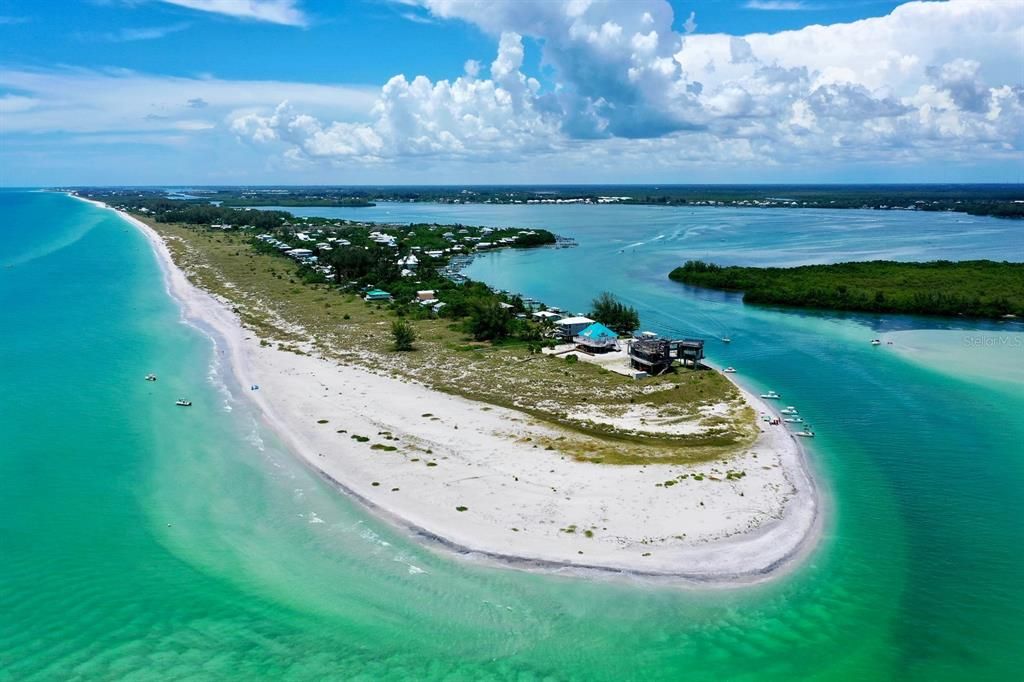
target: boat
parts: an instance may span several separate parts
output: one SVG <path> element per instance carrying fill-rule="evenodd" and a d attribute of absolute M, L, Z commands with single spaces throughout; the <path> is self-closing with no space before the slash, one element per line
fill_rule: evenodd
<path fill-rule="evenodd" d="M 783 414 L 795 415 L 798 414 L 798 410 L 793 406 L 788 406 L 783 409 L 779 411 Z"/>
<path fill-rule="evenodd" d="M 815 437 L 815 434 L 809 425 L 805 425 L 803 430 L 794 433 L 795 436 L 802 437 L 811 438 Z"/>
<path fill-rule="evenodd" d="M 736 373 L 736 369 L 730 366 L 731 367 L 727 367 L 722 371 L 725 373 Z"/>
<path fill-rule="evenodd" d="M 731 338 L 727 336 L 721 338 L 721 341 L 726 344 L 731 343 Z"/>
<path fill-rule="evenodd" d="M 875 346 L 879 346 L 882 343 L 880 339 L 874 339 L 871 341 L 871 345 Z"/>
<path fill-rule="evenodd" d="M 156 381 L 158 377 L 154 374 L 150 373 L 145 376 L 145 380 L 148 381 Z"/>
<path fill-rule="evenodd" d="M 799 423 L 803 421 L 802 418 L 798 417 L 788 417 L 783 420 L 784 421 L 788 423 Z"/>
<path fill-rule="evenodd" d="M 782 398 L 779 394 L 774 391 L 768 391 L 767 393 L 759 395 L 762 399 L 774 399 L 776 400 Z"/>
<path fill-rule="evenodd" d="M 177 406 L 186 406 L 184 407 L 192 406 L 192 402 L 188 400 L 183 399 L 179 399 L 175 402 Z"/>

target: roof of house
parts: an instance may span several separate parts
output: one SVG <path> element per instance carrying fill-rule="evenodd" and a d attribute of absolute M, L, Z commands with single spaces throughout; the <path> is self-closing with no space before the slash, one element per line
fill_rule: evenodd
<path fill-rule="evenodd" d="M 549 311 L 538 311 L 531 314 L 535 317 L 542 318 L 558 317 L 558 315 Z"/>
<path fill-rule="evenodd" d="M 592 324 L 595 321 L 587 317 L 579 316 L 574 317 L 568 317 L 558 320 L 556 324 L 561 325 Z"/>
<path fill-rule="evenodd" d="M 599 322 L 595 322 L 580 332 L 578 336 L 588 339 L 593 340 L 613 339 L 618 338 L 618 334 Z"/>

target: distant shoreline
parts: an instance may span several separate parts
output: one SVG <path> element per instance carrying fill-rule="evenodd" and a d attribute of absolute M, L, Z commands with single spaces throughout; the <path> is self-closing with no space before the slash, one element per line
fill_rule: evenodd
<path fill-rule="evenodd" d="M 133 216 L 117 212 L 146 236 L 163 270 L 169 294 L 178 302 L 185 319 L 211 335 L 240 386 L 260 384 L 259 391 L 246 391 L 268 423 L 297 455 L 339 488 L 419 540 L 477 560 L 518 568 L 587 576 L 619 576 L 703 585 L 750 583 L 785 573 L 814 548 L 822 530 L 821 501 L 800 443 L 782 427 L 769 427 L 748 454 L 737 456 L 737 467 L 753 454 L 747 479 L 732 484 L 684 480 L 654 503 L 653 482 L 701 466 L 658 465 L 623 467 L 576 462 L 521 444 L 522 436 L 552 429 L 519 413 L 432 391 L 423 386 L 314 357 L 261 346 L 252 333 L 242 327 L 228 305 L 194 286 L 175 264 L 162 237 Z M 440 462 L 433 468 L 385 451 L 372 451 L 335 432 L 339 424 L 354 434 L 390 433 Z M 573 523 L 591 507 L 590 494 L 608 509 L 606 523 L 617 532 L 612 539 L 557 531 Z M 647 545 L 639 539 L 665 525 L 675 513 L 706 539 Z M 726 523 L 726 516 L 760 504 L 766 512 L 754 526 L 743 531 Z M 699 509 L 688 510 L 683 490 L 704 491 Z M 757 409 L 774 414 L 764 402 L 743 391 L 747 401 Z M 457 499 L 465 503 L 466 514 L 454 510 Z M 744 486 L 747 497 L 736 497 L 735 486 Z M 642 519 L 638 503 L 650 505 Z M 508 532 L 511 522 L 519 524 L 518 532 Z M 778 468 L 763 467 L 777 457 Z M 790 488 L 780 496 L 766 491 Z M 422 419 L 429 410 L 437 419 Z"/>
<path fill-rule="evenodd" d="M 368 207 L 375 203 L 429 203 L 447 205 L 540 205 L 561 204 L 737 208 L 772 208 L 941 212 L 1024 220 L 1024 185 L 1009 183 L 983 184 L 896 184 L 818 185 L 814 184 L 710 185 L 554 185 L 328 186 L 315 187 L 293 186 L 250 188 L 216 187 L 190 189 L 195 192 L 180 200 L 210 201 L 243 208 L 256 206 L 345 208 L 350 207 Z M 142 188 L 132 190 L 164 195 L 167 191 Z"/>

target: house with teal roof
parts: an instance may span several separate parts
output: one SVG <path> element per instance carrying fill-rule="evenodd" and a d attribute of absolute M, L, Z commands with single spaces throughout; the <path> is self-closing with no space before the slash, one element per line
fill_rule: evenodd
<path fill-rule="evenodd" d="M 606 326 L 599 322 L 595 322 L 581 331 L 574 338 L 574 343 L 583 351 L 594 353 L 601 353 L 618 350 L 618 334 Z"/>
<path fill-rule="evenodd" d="M 392 295 L 388 292 L 378 289 L 372 289 L 367 291 L 364 297 L 364 300 L 369 301 L 388 301 L 392 300 Z"/>

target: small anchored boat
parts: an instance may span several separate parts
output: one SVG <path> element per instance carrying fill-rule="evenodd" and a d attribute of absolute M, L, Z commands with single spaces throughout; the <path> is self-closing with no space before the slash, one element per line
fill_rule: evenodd
<path fill-rule="evenodd" d="M 793 406 L 788 406 L 779 411 L 783 414 L 794 415 L 798 414 L 798 410 Z"/>
<path fill-rule="evenodd" d="M 799 423 L 803 422 L 802 418 L 798 417 L 788 417 L 783 420 L 784 421 L 788 423 Z"/>
<path fill-rule="evenodd" d="M 811 438 L 815 437 L 815 434 L 809 425 L 805 425 L 803 430 L 794 433 L 795 436 L 802 437 Z"/>
<path fill-rule="evenodd" d="M 760 395 L 761 398 L 766 399 L 772 399 L 777 400 L 781 398 L 781 395 L 774 391 L 771 390 L 766 393 Z"/>
<path fill-rule="evenodd" d="M 721 341 L 726 344 L 727 344 L 731 343 L 731 338 L 727 336 L 725 336 L 721 338 Z"/>
<path fill-rule="evenodd" d="M 874 339 L 870 342 L 872 346 L 878 346 L 882 343 L 880 339 Z"/>
<path fill-rule="evenodd" d="M 178 399 L 175 404 L 178 406 L 182 406 L 187 407 L 192 406 L 192 402 L 188 400 L 184 399 Z"/>
<path fill-rule="evenodd" d="M 150 373 L 145 376 L 145 380 L 148 381 L 156 381 L 158 377 L 154 374 Z"/>
<path fill-rule="evenodd" d="M 736 373 L 736 369 L 730 366 L 731 367 L 727 367 L 722 371 L 725 373 Z"/>

